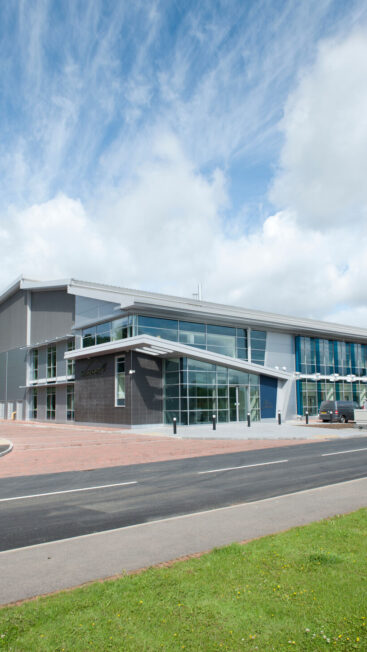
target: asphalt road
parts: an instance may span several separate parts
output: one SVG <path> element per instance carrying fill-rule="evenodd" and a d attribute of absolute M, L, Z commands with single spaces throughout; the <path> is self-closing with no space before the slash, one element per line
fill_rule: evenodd
<path fill-rule="evenodd" d="M 77 472 L 0 479 L 0 551 L 138 524 L 165 518 L 268 498 L 367 476 L 367 436 L 317 443 L 156 463 Z"/>

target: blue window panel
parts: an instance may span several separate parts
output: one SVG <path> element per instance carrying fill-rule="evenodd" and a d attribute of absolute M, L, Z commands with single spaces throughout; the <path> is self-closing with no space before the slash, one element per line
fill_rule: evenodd
<path fill-rule="evenodd" d="M 303 415 L 303 402 L 302 398 L 301 381 L 297 380 L 296 384 L 297 400 L 297 414 L 299 415 Z"/>
<path fill-rule="evenodd" d="M 296 371 L 301 372 L 302 372 L 301 365 L 301 337 L 296 335 L 295 340 L 295 345 L 296 365 Z"/>
<path fill-rule="evenodd" d="M 333 342 L 334 350 L 334 364 L 335 372 L 338 373 L 340 372 L 339 365 L 338 350 L 337 341 L 335 341 Z"/>
<path fill-rule="evenodd" d="M 275 418 L 276 414 L 277 386 L 277 380 L 278 379 L 264 376 L 260 376 L 260 404 L 261 418 Z"/>

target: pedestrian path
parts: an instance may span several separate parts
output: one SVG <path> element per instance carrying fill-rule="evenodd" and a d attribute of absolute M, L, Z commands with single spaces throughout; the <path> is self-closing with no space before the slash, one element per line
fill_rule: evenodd
<path fill-rule="evenodd" d="M 274 420 L 264 420 L 260 422 L 252 422 L 250 427 L 244 422 L 218 423 L 213 431 L 213 424 L 203 424 L 188 426 L 177 425 L 177 437 L 187 439 L 258 440 L 309 439 L 314 440 L 320 438 L 342 438 L 360 435 L 364 436 L 363 432 L 353 427 L 353 423 L 348 427 L 341 428 L 329 427 L 313 422 L 308 427 L 304 422 L 288 421 L 280 425 Z M 149 432 L 173 437 L 173 425 L 165 425 L 163 426 L 153 426 L 149 428 Z M 147 426 L 143 431 L 148 432 Z"/>

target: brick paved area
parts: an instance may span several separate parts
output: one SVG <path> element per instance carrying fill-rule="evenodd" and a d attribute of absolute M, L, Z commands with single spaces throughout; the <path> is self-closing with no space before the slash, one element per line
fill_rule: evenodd
<path fill-rule="evenodd" d="M 308 443 L 308 439 L 290 440 L 202 440 L 172 438 L 155 433 L 142 434 L 134 431 L 103 427 L 78 426 L 71 424 L 40 424 L 0 421 L 0 438 L 11 440 L 14 445 L 13 452 L 0 458 L 0 477 L 6 477 L 91 469 L 160 461 L 280 446 Z"/>

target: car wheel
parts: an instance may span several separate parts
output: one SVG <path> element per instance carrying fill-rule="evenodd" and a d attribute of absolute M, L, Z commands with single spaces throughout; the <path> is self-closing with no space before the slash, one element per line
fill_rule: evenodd
<path fill-rule="evenodd" d="M 343 423 L 347 423 L 348 421 L 348 420 L 343 414 L 340 419 L 340 422 Z"/>

